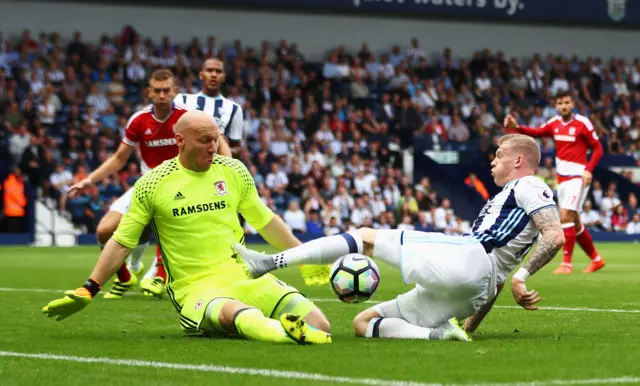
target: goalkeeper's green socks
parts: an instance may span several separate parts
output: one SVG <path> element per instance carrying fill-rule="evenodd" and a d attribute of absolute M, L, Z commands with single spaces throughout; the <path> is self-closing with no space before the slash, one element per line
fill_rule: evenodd
<path fill-rule="evenodd" d="M 248 339 L 252 340 L 282 343 L 297 343 L 288 336 L 280 322 L 269 318 L 265 317 L 260 310 L 253 308 L 248 308 L 237 312 L 234 323 L 237 330 L 240 335 Z"/>
<path fill-rule="evenodd" d="M 261 341 L 279 343 L 318 344 L 326 344 L 331 343 L 331 338 L 330 334 L 309 326 L 300 316 L 284 313 L 278 321 L 265 317 L 259 309 L 251 308 L 238 311 L 235 317 L 234 324 L 239 334 L 247 339 Z"/>

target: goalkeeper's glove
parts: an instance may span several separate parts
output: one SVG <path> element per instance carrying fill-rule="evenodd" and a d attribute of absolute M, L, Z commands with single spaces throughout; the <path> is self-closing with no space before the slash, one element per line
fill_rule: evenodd
<path fill-rule="evenodd" d="M 49 317 L 56 317 L 56 321 L 61 321 L 85 308 L 91 301 L 94 296 L 99 292 L 100 288 L 99 284 L 90 278 L 84 286 L 73 290 L 65 291 L 65 297 L 51 301 L 41 310 Z"/>
<path fill-rule="evenodd" d="M 323 285 L 329 282 L 330 276 L 330 265 L 301 265 L 299 268 L 306 285 L 310 286 L 319 285 Z"/>

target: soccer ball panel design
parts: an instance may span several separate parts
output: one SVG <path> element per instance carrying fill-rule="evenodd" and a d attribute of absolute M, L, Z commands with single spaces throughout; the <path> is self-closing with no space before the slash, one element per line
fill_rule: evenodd
<path fill-rule="evenodd" d="M 371 297 L 376 290 L 378 286 L 380 278 L 379 270 L 375 262 L 366 256 L 359 254 L 349 254 L 342 257 L 334 263 L 331 269 L 331 287 L 338 298 L 342 301 L 348 303 L 359 303 L 365 301 Z"/>

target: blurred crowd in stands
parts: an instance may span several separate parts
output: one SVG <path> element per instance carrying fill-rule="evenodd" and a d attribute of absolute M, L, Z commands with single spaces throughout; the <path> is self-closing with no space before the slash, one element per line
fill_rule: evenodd
<path fill-rule="evenodd" d="M 214 36 L 179 45 L 168 37 L 156 40 L 141 37 L 129 26 L 116 36 L 103 36 L 99 42 L 87 42 L 77 33 L 67 41 L 56 32 L 33 35 L 27 30 L 19 37 L 0 36 L 0 157 L 12 171 L 11 184 L 26 179 L 64 215 L 90 233 L 113 200 L 131 187 L 141 175 L 136 158 L 131 159 L 126 169 L 102 182 L 79 199 L 68 199 L 65 190 L 103 162 L 118 146 L 128 117 L 150 102 L 145 94 L 146 78 L 155 68 L 170 67 L 178 78 L 180 92 L 194 93 L 200 90 L 198 71 L 204 59 L 215 55 L 225 61 L 227 78 L 223 94 L 245 108 L 245 139 L 240 158 L 249 168 L 265 202 L 297 232 L 333 234 L 359 226 L 394 227 L 461 234 L 469 230 L 470 224 L 454 214 L 449 199 L 439 196 L 427 178 L 412 182 L 403 172 L 402 150 L 410 148 L 415 136 L 425 136 L 434 150 L 474 150 L 484 152 L 489 162 L 499 136 L 505 132 L 501 123 L 506 114 L 514 114 L 522 125 L 539 126 L 555 114 L 552 96 L 560 90 L 571 90 L 577 100 L 577 111 L 591 118 L 608 154 L 631 156 L 640 162 L 640 60 L 543 56 L 533 53 L 530 58 L 508 58 L 505 53 L 479 50 L 468 58 L 458 57 L 450 48 L 435 54 L 413 37 L 407 47 L 394 46 L 387 52 L 371 52 L 365 42 L 360 49 L 352 53 L 339 46 L 327 53 L 325 62 L 309 62 L 292 41 L 265 42 L 259 47 L 247 47 L 240 41 L 219 43 Z M 618 197 L 615 185 L 603 187 L 595 180 L 582 220 L 597 230 L 640 233 L 640 214 L 635 196 Z M 551 138 L 540 141 L 544 161 L 538 175 L 555 188 L 554 147 Z M 487 188 L 472 174 L 465 182 L 487 198 Z M 246 232 L 256 232 L 247 225 Z"/>

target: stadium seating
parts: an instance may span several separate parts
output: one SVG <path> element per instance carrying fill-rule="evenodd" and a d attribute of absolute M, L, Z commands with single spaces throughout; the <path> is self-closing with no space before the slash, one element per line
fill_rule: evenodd
<path fill-rule="evenodd" d="M 529 60 L 507 62 L 487 50 L 471 59 L 438 55 L 437 60 L 417 49 L 390 55 L 388 64 L 376 60 L 382 53 L 331 51 L 324 63 L 309 62 L 287 42 L 284 46 L 263 47 L 263 52 L 219 46 L 217 55 L 227 63 L 227 79 L 223 94 L 244 106 L 247 147 L 241 158 L 253 172 L 257 184 L 262 186 L 269 177 L 271 163 L 280 162 L 291 183 L 283 193 L 273 191 L 263 195 L 265 202 L 283 216 L 291 200 L 299 200 L 309 227 L 326 234 L 363 225 L 426 229 L 463 234 L 484 199 L 463 180 L 473 172 L 490 193 L 496 190 L 486 169 L 488 154 L 495 150 L 495 139 L 504 133 L 501 123 L 507 112 L 515 115 L 521 124 L 534 125 L 553 116 L 552 93 L 569 86 L 579 98 L 577 111 L 591 118 L 599 133 L 607 154 L 603 163 L 638 165 L 640 158 L 640 64 L 614 59 L 597 65 L 590 57 L 577 64 L 560 57 L 543 59 L 533 52 Z M 79 178 L 78 166 L 92 170 L 118 147 L 125 119 L 147 102 L 139 78 L 132 78 L 132 52 L 140 56 L 145 77 L 158 67 L 164 49 L 178 64 L 172 68 L 179 78 L 181 92 L 198 91 L 198 62 L 211 55 L 195 40 L 177 53 L 178 44 L 122 46 L 106 36 L 101 42 L 72 42 L 65 46 L 51 41 L 49 35 L 36 42 L 26 35 L 0 43 L 0 163 L 1 178 L 12 165 L 19 165 L 40 197 L 58 203 L 62 188 Z M 84 232 L 92 232 L 113 199 L 140 176 L 136 171 L 125 171 L 99 186 L 98 199 L 85 196 L 68 202 L 64 215 L 72 219 Z M 464 161 L 455 166 L 439 165 L 427 157 L 414 172 L 414 181 L 403 175 L 403 152 L 418 147 L 422 150 L 456 151 Z M 606 185 L 615 180 L 623 207 L 630 193 L 640 191 L 629 179 L 600 167 L 595 174 Z M 55 165 L 62 165 L 70 180 L 56 188 Z M 115 130 L 107 128 L 106 106 L 113 106 L 118 126 Z M 540 142 L 545 156 L 554 156 L 552 142 Z M 343 185 L 354 201 L 337 199 L 337 192 Z M 288 150 L 285 156 L 276 156 L 273 150 L 283 143 Z M 292 163 L 298 163 L 303 174 L 292 176 Z M 444 197 L 453 199 L 451 208 L 441 206 Z M 28 153 L 37 164 L 36 168 L 24 162 Z M 320 194 L 310 195 L 309 184 L 314 184 Z M 88 95 L 91 85 L 97 85 L 98 95 Z M 629 222 L 637 209 L 626 209 Z M 420 184 L 422 177 L 428 177 L 427 188 Z M 319 171 L 312 170 L 314 161 L 319 162 Z M 122 81 L 103 81 L 114 78 L 117 73 Z M 611 217 L 614 209 L 600 215 Z M 298 130 L 290 130 L 295 119 Z M 623 75 L 618 80 L 608 73 Z M 314 143 L 319 152 L 310 152 Z M 256 233 L 247 225 L 246 233 Z"/>

